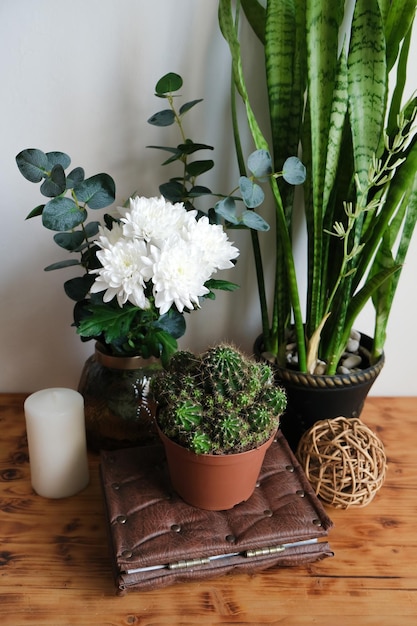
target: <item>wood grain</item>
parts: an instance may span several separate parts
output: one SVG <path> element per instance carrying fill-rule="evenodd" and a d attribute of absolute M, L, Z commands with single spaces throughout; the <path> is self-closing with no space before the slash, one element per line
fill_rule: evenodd
<path fill-rule="evenodd" d="M 388 474 L 384 486 L 368 507 L 345 510 L 326 509 L 336 525 L 328 538 L 336 556 L 306 567 L 270 570 L 255 576 L 243 574 L 227 576 L 202 583 L 194 582 L 145 593 L 133 592 L 122 597 L 116 597 L 108 553 L 101 492 L 98 477 L 98 456 L 90 455 L 91 483 L 81 494 L 62 500 L 48 500 L 35 495 L 31 487 L 23 411 L 24 394 L 1 394 L 0 403 L 0 623 L 5 626 L 37 625 L 42 626 L 143 626 L 236 624 L 242 626 L 263 624 L 297 626 L 308 624 L 378 626 L 414 626 L 417 622 L 417 464 L 415 459 L 417 446 L 417 398 L 368 398 L 362 417 L 363 421 L 378 434 L 384 443 L 388 458 Z"/>

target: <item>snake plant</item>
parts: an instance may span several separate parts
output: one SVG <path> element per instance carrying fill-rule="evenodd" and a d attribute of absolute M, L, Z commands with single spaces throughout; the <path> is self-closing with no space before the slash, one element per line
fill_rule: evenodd
<path fill-rule="evenodd" d="M 219 0 L 218 12 L 220 28 L 230 50 L 232 62 L 233 113 L 235 142 L 241 176 L 246 176 L 246 166 L 240 140 L 243 130 L 236 112 L 236 93 L 244 103 L 245 117 L 256 150 L 270 155 L 272 170 L 278 173 L 289 156 L 298 153 L 306 169 L 306 179 L 303 186 L 308 253 L 306 311 L 301 308 L 302 297 L 297 281 L 292 240 L 295 189 L 276 176 L 269 177 L 275 209 L 275 284 L 269 311 L 258 230 L 251 230 L 262 316 L 264 349 L 285 366 L 285 339 L 290 323 L 294 324 L 298 354 L 298 369 L 312 373 L 318 358 L 327 364 L 327 374 L 334 374 L 356 319 L 367 302 L 372 301 L 376 311 L 372 359 L 376 360 L 383 351 L 387 325 L 398 281 L 417 219 L 417 152 L 416 133 L 417 99 L 415 95 L 404 104 L 404 88 L 409 67 L 408 54 L 416 7 L 416 0 L 254 0 Z M 248 37 L 242 39 L 240 22 L 245 19 L 250 23 L 249 35 L 259 39 L 264 49 L 265 97 L 268 101 L 270 129 L 264 133 L 251 105 L 242 58 L 252 44 Z"/>

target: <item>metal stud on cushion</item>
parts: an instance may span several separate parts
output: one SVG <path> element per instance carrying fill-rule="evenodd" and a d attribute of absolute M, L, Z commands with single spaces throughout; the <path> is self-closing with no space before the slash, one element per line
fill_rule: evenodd
<path fill-rule="evenodd" d="M 363 507 L 370 503 L 384 482 L 387 468 L 386 456 L 383 444 L 377 436 L 358 418 L 339 417 L 334 419 L 319 421 L 302 436 L 297 449 L 297 456 L 309 481 L 318 496 L 325 502 L 337 508 L 347 508 L 353 505 Z"/>

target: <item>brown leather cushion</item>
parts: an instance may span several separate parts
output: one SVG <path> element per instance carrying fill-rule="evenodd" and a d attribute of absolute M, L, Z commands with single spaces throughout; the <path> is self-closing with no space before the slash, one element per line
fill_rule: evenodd
<path fill-rule="evenodd" d="M 273 566 L 295 566 L 318 560 L 333 555 L 327 542 L 318 540 L 326 536 L 332 524 L 316 496 L 281 432 L 268 450 L 255 491 L 249 500 L 227 511 L 207 511 L 187 505 L 171 488 L 162 447 L 137 448 L 101 453 L 101 475 L 106 507 L 116 587 L 121 593 L 130 588 L 150 589 L 188 580 L 218 576 L 234 570 L 253 572 Z M 285 545 L 302 542 L 298 545 Z"/>

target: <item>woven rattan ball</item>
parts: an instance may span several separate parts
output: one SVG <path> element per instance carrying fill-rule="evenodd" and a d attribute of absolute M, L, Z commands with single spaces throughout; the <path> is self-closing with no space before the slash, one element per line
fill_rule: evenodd
<path fill-rule="evenodd" d="M 370 503 L 384 482 L 387 467 L 384 446 L 378 437 L 358 418 L 339 417 L 332 419 L 319 421 L 302 436 L 297 449 L 297 457 L 316 493 L 323 501 L 338 508 L 347 508 L 353 505 L 363 507 Z"/>

